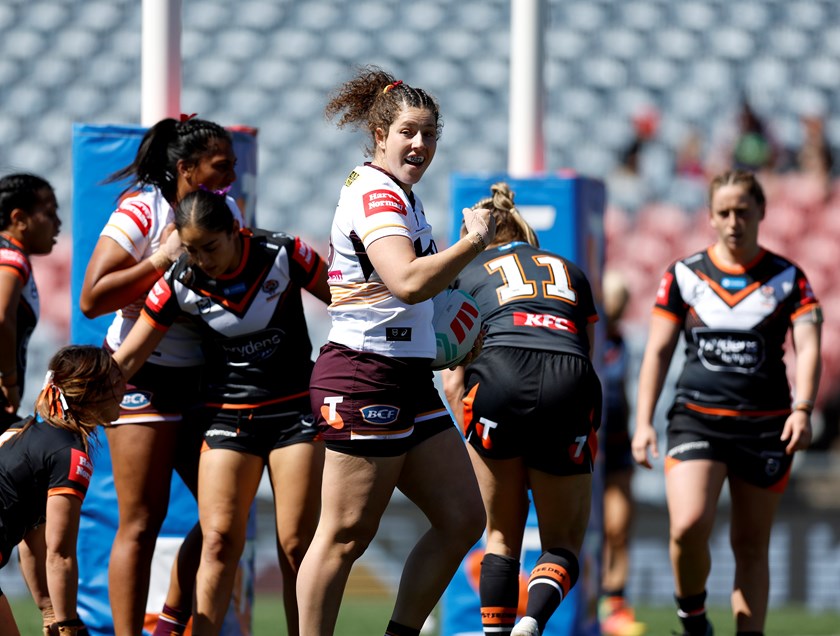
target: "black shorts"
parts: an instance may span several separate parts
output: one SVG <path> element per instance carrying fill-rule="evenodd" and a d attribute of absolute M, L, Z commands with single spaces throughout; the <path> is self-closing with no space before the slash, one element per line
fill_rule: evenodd
<path fill-rule="evenodd" d="M 667 432 L 668 440 L 667 469 L 677 462 L 704 459 L 721 462 L 726 465 L 729 473 L 755 486 L 780 492 L 785 490 L 794 456 L 785 454 L 786 443 L 779 440 L 788 415 L 749 419 L 707 415 L 690 411 L 682 407 L 675 407 L 670 411 Z"/>
<path fill-rule="evenodd" d="M 329 342 L 322 347 L 311 376 L 310 393 L 312 410 L 316 415 L 318 427 L 329 449 L 346 454 L 371 457 L 388 457 L 402 455 L 425 440 L 453 426 L 453 422 L 436 389 L 429 359 L 394 358 L 355 350 Z"/>
<path fill-rule="evenodd" d="M 204 444 L 201 450 L 216 449 L 226 449 L 258 456 L 267 461 L 269 455 L 273 450 L 301 443 L 308 443 L 318 439 L 318 434 L 310 408 L 309 397 L 305 396 L 287 402 L 249 409 L 227 409 L 207 408 L 201 409 L 195 414 L 207 422 L 208 426 L 204 433 Z"/>
<path fill-rule="evenodd" d="M 185 412 L 197 405 L 200 393 L 201 375 L 201 367 L 169 367 L 149 363 L 145 363 L 126 386 L 126 391 L 121 404 L 120 417 L 113 425 L 159 422 L 175 422 L 181 420 Z"/>
<path fill-rule="evenodd" d="M 522 457 L 526 466 L 559 476 L 592 473 L 598 442 L 596 433 L 601 421 L 602 397 L 601 383 L 588 359 L 576 355 L 503 347 L 487 348 L 465 371 L 464 436 L 480 455 L 489 459 L 506 459 Z"/>

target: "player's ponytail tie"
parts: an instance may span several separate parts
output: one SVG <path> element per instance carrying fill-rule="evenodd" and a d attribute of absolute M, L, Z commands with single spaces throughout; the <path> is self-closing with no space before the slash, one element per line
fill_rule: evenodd
<path fill-rule="evenodd" d="M 42 393 L 47 402 L 47 408 L 49 416 L 59 419 L 66 419 L 69 408 L 62 389 L 53 382 L 54 372 L 50 369 L 46 374 Z"/>
<path fill-rule="evenodd" d="M 402 84 L 403 84 L 403 80 L 397 80 L 386 86 L 383 90 L 383 94 L 387 94 L 388 93 L 393 89 Z"/>
<path fill-rule="evenodd" d="M 197 117 L 197 113 L 187 114 L 181 113 L 180 116 L 180 121 L 181 123 L 186 122 Z"/>

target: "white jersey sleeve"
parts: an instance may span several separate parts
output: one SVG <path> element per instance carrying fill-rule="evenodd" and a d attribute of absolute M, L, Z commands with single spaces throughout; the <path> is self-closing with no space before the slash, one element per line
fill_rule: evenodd
<path fill-rule="evenodd" d="M 117 209 L 111 215 L 100 235 L 114 240 L 138 262 L 147 258 L 158 249 L 162 232 L 166 225 L 174 221 L 174 212 L 158 188 L 144 190 L 123 199 Z M 162 366 L 181 367 L 200 365 L 203 361 L 200 339 L 193 329 L 185 323 L 176 323 L 168 332 L 148 361 Z M 137 300 L 117 311 L 105 338 L 110 349 L 116 350 L 128 334 L 140 314 L 146 295 L 142 294 Z M 238 210 L 234 201 L 230 199 L 234 207 Z"/>
<path fill-rule="evenodd" d="M 329 308 L 333 324 L 328 339 L 354 349 L 395 357 L 434 358 L 436 348 L 432 324 L 432 300 L 411 305 L 405 304 L 392 295 L 367 257 L 366 250 L 374 241 L 387 236 L 404 236 L 411 241 L 418 257 L 436 252 L 430 226 L 426 219 L 420 199 L 407 195 L 388 174 L 369 165 L 356 167 L 347 179 L 341 192 L 332 227 L 329 272 L 332 301 Z"/>

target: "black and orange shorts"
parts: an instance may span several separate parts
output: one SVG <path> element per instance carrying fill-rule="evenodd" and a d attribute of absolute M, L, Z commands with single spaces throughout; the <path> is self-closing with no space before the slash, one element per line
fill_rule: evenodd
<path fill-rule="evenodd" d="M 318 435 L 310 409 L 308 395 L 285 402 L 259 407 L 243 409 L 226 409 L 207 407 L 198 410 L 194 416 L 204 420 L 207 426 L 204 432 L 204 443 L 201 450 L 216 449 L 225 449 L 258 456 L 266 460 L 273 450 L 301 443 L 308 443 L 317 439 Z"/>
<path fill-rule="evenodd" d="M 757 487 L 782 492 L 786 488 L 794 456 L 785 453 L 786 443 L 780 439 L 788 415 L 757 418 L 739 418 L 701 414 L 676 405 L 670 412 L 667 433 L 668 452 L 666 462 L 666 470 L 677 462 L 703 459 L 725 463 L 729 473 Z"/>
<path fill-rule="evenodd" d="M 589 359 L 577 355 L 504 347 L 485 348 L 476 361 L 465 369 L 464 422 L 464 437 L 480 455 L 489 459 L 523 458 L 526 466 L 559 476 L 592 473 L 598 446 L 597 431 L 601 422 L 602 390 L 600 381 Z"/>
<path fill-rule="evenodd" d="M 322 347 L 311 376 L 310 391 L 312 410 L 316 417 L 318 427 L 329 449 L 346 454 L 371 457 L 388 457 L 402 455 L 423 441 L 453 426 L 453 422 L 434 384 L 434 376 L 428 359 L 394 358 L 356 350 L 330 342 Z"/>

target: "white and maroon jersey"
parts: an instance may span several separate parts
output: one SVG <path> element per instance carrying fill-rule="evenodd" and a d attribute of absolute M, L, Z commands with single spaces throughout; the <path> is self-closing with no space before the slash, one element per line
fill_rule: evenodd
<path fill-rule="evenodd" d="M 20 280 L 22 287 L 16 317 L 16 333 L 15 352 L 16 368 L 21 396 L 24 390 L 24 381 L 26 374 L 26 367 L 28 343 L 39 318 L 39 297 L 30 261 L 22 246 L 19 242 L 5 234 L 0 234 L 0 269 L 10 273 Z M 0 404 L 5 403 L 4 399 L 0 396 Z"/>
<path fill-rule="evenodd" d="M 425 216 L 421 201 L 412 194 L 408 196 L 389 174 L 369 163 L 354 169 L 347 178 L 341 192 L 331 230 L 329 264 L 329 282 L 331 290 L 331 303 L 329 307 L 332 323 L 329 340 L 353 349 L 394 357 L 435 358 L 436 346 L 432 324 L 433 304 L 430 300 L 411 305 L 402 302 L 393 296 L 374 269 L 366 253 L 366 248 L 377 239 L 389 236 L 404 236 L 412 241 L 417 256 L 421 257 L 437 251 L 432 235 L 432 229 Z"/>
<path fill-rule="evenodd" d="M 100 236 L 105 236 L 115 241 L 138 262 L 151 256 L 160 246 L 161 233 L 168 224 L 174 222 L 174 211 L 158 188 L 148 188 L 123 198 L 117 210 L 112 213 Z M 199 365 L 203 361 L 199 340 L 194 332 L 185 324 L 179 324 L 172 327 L 148 361 L 164 366 L 181 367 Z M 139 315 L 145 300 L 145 295 L 117 311 L 106 335 L 106 341 L 111 350 L 116 350 L 127 335 Z M 227 202 L 236 220 L 242 225 L 243 219 L 235 200 L 227 196 Z"/>
<path fill-rule="evenodd" d="M 8 551 L 21 540 L 27 531 L 45 521 L 47 498 L 56 495 L 70 495 L 84 501 L 93 471 L 93 464 L 79 436 L 65 429 L 54 427 L 37 417 L 26 430 L 21 430 L 28 420 L 19 422 L 0 436 L 0 551 L 3 557 L 8 558 Z"/>
<path fill-rule="evenodd" d="M 302 304 L 301 289 L 313 289 L 326 266 L 320 256 L 301 239 L 282 233 L 241 230 L 242 262 L 234 273 L 209 279 L 199 268 L 191 266 L 187 254 L 174 264 L 149 292 L 142 314 L 157 329 L 168 329 L 179 317 L 186 316 L 194 324 L 203 344 L 206 361 L 203 368 L 204 399 L 208 404 L 221 408 L 253 408 L 308 395 L 312 350 Z"/>
<path fill-rule="evenodd" d="M 733 411 L 746 415 L 768 415 L 786 413 L 790 407 L 790 391 L 783 359 L 786 334 L 794 321 L 812 312 L 814 321 L 821 321 L 819 304 L 803 272 L 787 259 L 764 250 L 747 267 L 733 268 L 715 262 L 711 248 L 673 263 L 661 279 L 653 313 L 682 324 L 686 347 L 686 362 L 676 387 L 676 402 L 692 409 L 712 414 L 724 414 Z"/>
<path fill-rule="evenodd" d="M 480 309 L 482 321 L 488 329 L 483 342 L 483 349 L 499 346 L 572 354 L 588 358 L 591 344 L 586 330 L 587 325 L 598 320 L 589 281 L 583 271 L 570 261 L 550 252 L 536 248 L 525 242 L 514 242 L 487 249 L 463 269 L 452 285 L 473 295 Z"/>

